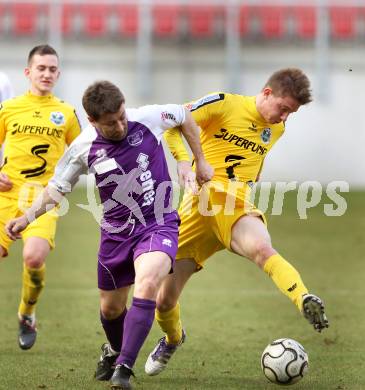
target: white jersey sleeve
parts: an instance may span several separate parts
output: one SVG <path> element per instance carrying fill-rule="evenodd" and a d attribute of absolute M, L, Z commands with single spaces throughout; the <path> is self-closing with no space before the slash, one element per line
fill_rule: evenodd
<path fill-rule="evenodd" d="M 6 74 L 5 74 L 2 72 L 0 72 L 0 102 L 11 98 L 12 96 L 13 98 L 13 89 L 9 79 Z"/>
<path fill-rule="evenodd" d="M 47 185 L 49 185 L 55 188 L 60 192 L 65 193 L 70 193 L 77 182 L 81 174 L 88 174 L 88 157 L 93 140 L 96 138 L 97 134 L 93 126 L 89 125 L 82 132 L 71 144 L 56 166 L 54 175 Z"/>
<path fill-rule="evenodd" d="M 185 111 L 184 106 L 175 104 L 168 104 L 164 105 L 151 105 L 145 106 L 135 109 L 126 109 L 128 121 L 135 121 L 143 124 L 150 129 L 150 130 L 155 136 L 160 143 L 163 133 L 168 129 L 182 125 L 185 121 Z"/>

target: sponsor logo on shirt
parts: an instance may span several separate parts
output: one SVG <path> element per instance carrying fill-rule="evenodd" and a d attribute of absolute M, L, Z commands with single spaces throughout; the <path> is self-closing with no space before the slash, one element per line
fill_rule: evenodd
<path fill-rule="evenodd" d="M 54 128 L 52 128 L 45 126 L 39 126 L 23 124 L 15 123 L 12 126 L 13 128 L 11 132 L 12 136 L 18 133 L 21 134 L 47 135 L 53 137 L 58 138 L 62 138 L 63 134 L 63 130 Z"/>
<path fill-rule="evenodd" d="M 65 123 L 65 117 L 63 113 L 61 112 L 51 112 L 50 117 L 50 121 L 56 125 L 61 125 Z"/>
<path fill-rule="evenodd" d="M 215 134 L 214 137 L 230 143 L 234 144 L 239 147 L 249 150 L 260 155 L 263 155 L 267 153 L 267 148 L 266 148 L 255 142 L 239 136 L 233 133 L 228 132 L 226 129 L 220 129 L 220 133 Z"/>
<path fill-rule="evenodd" d="M 139 178 L 140 178 L 141 182 L 144 201 L 142 207 L 151 205 L 155 199 L 154 180 L 152 176 L 152 172 L 147 169 L 149 165 L 149 156 L 143 153 L 140 153 L 137 158 L 138 166 L 143 171 Z"/>
<path fill-rule="evenodd" d="M 176 118 L 174 114 L 166 112 L 162 112 L 161 115 L 161 119 L 164 121 L 171 120 L 175 122 L 176 122 Z"/>
<path fill-rule="evenodd" d="M 138 130 L 138 131 L 132 134 L 127 136 L 127 142 L 132 146 L 138 146 L 142 143 L 143 139 L 143 132 L 140 130 Z"/>
<path fill-rule="evenodd" d="M 33 114 L 33 118 L 42 118 L 41 113 L 40 115 L 40 111 L 35 111 Z"/>

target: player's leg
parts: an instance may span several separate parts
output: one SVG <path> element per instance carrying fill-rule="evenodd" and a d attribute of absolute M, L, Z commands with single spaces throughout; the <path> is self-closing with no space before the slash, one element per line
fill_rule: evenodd
<path fill-rule="evenodd" d="M 169 275 L 164 281 L 159 291 L 157 302 L 156 319 L 165 334 L 158 342 L 156 346 L 147 359 L 145 366 L 145 370 L 148 375 L 156 375 L 166 368 L 168 362 L 172 355 L 185 340 L 185 334 L 182 328 L 180 317 L 180 308 L 178 302 L 179 297 L 185 285 L 193 273 L 202 268 L 205 260 L 217 251 L 225 248 L 217 238 L 213 230 L 215 223 L 214 217 L 204 217 L 199 209 L 199 197 L 186 192 L 179 209 L 179 214 L 181 218 L 181 223 L 179 231 L 179 248 L 173 274 Z"/>
<path fill-rule="evenodd" d="M 143 344 L 149 333 L 153 323 L 156 305 L 156 299 L 159 288 L 163 280 L 168 274 L 171 269 L 171 259 L 168 254 L 160 251 L 156 251 L 141 254 L 134 260 L 135 274 L 135 286 L 132 304 L 125 318 L 123 342 L 121 352 L 116 361 L 116 367 L 113 375 L 111 379 L 111 384 L 112 388 L 121 389 L 130 389 L 129 379 L 138 354 Z"/>
<path fill-rule="evenodd" d="M 197 270 L 197 263 L 192 259 L 179 259 L 176 263 L 174 269 L 174 273 L 169 275 L 162 284 L 157 297 L 156 306 L 156 319 L 164 333 L 166 334 L 166 340 L 167 344 L 173 344 L 177 345 L 181 343 L 182 335 L 182 328 L 180 318 L 180 309 L 178 301 L 184 287 L 187 282 L 190 278 Z"/>
<path fill-rule="evenodd" d="M 34 314 L 36 305 L 39 297 L 44 287 L 45 281 L 44 282 L 45 270 L 45 260 L 50 251 L 50 247 L 48 241 L 42 238 L 36 237 L 30 237 L 25 240 L 23 251 L 23 257 L 24 261 L 23 266 L 23 284 L 22 295 L 19 309 L 19 313 L 22 315 L 32 316 Z"/>
<path fill-rule="evenodd" d="M 234 252 L 249 259 L 270 275 L 273 280 L 280 290 L 292 300 L 297 306 L 301 310 L 302 296 L 308 292 L 301 279 L 297 271 L 287 262 L 273 249 L 269 233 L 261 218 L 249 215 L 241 217 L 235 224 L 232 229 L 231 248 Z"/>
<path fill-rule="evenodd" d="M 260 217 L 251 215 L 247 215 L 238 219 L 232 228 L 231 244 L 231 248 L 234 252 L 251 260 L 267 273 L 272 279 L 276 285 L 285 295 L 289 297 L 298 308 L 313 325 L 315 329 L 319 331 L 328 326 L 328 322 L 324 312 L 324 307 L 322 301 L 316 296 L 309 294 L 297 270 L 279 254 L 272 246 L 270 236 L 266 226 Z"/>
<path fill-rule="evenodd" d="M 45 260 L 50 250 L 50 246 L 48 241 L 42 238 L 36 237 L 30 237 L 25 240 L 23 251 L 23 268 L 22 285 L 21 298 L 18 311 L 19 321 L 19 331 L 18 340 L 20 348 L 25 349 L 29 349 L 35 344 L 37 332 L 35 317 L 35 311 L 38 300 L 45 284 Z"/>
<path fill-rule="evenodd" d="M 23 256 L 23 277 L 21 298 L 18 313 L 20 320 L 19 344 L 22 349 L 27 349 L 31 348 L 35 341 L 36 336 L 35 319 L 35 313 L 36 305 L 43 290 L 45 283 L 45 259 L 48 254 L 55 246 L 54 240 L 56 228 L 56 223 L 58 218 L 55 213 L 47 213 L 30 224 L 22 233 L 22 237 L 24 241 Z M 18 209 L 18 215 L 22 212 Z"/>
<path fill-rule="evenodd" d="M 101 346 L 102 353 L 97 365 L 95 374 L 96 380 L 109 380 L 112 376 L 115 370 L 115 362 L 121 351 L 125 326 L 125 321 L 127 313 L 126 304 L 130 287 L 134 283 L 135 277 L 133 258 L 134 251 L 138 237 L 131 237 L 120 240 L 116 240 L 108 235 L 102 229 L 98 259 L 98 286 L 100 293 L 100 319 L 108 341 Z"/>
<path fill-rule="evenodd" d="M 100 289 L 100 318 L 108 343 L 104 343 L 101 348 L 102 353 L 96 369 L 95 376 L 96 379 L 101 381 L 108 380 L 112 377 L 115 367 L 115 362 L 121 350 L 123 336 L 124 322 L 127 312 L 126 306 L 130 285 L 113 290 L 108 291 Z"/>
<path fill-rule="evenodd" d="M 157 375 L 165 369 L 169 360 L 178 347 L 181 346 L 185 339 L 185 333 L 182 327 L 180 316 L 180 306 L 178 302 L 180 296 L 185 285 L 189 279 L 197 270 L 197 263 L 192 259 L 180 259 L 175 263 L 174 272 L 166 277 L 159 290 L 156 303 L 156 312 L 155 317 L 165 335 L 159 340 L 156 346 L 147 359 L 145 366 L 145 372 L 149 375 Z"/>
<path fill-rule="evenodd" d="M 174 273 L 166 278 L 162 285 L 158 295 L 157 302 L 156 318 L 161 328 L 166 335 L 166 343 L 170 345 L 177 345 L 181 344 L 182 336 L 182 328 L 180 318 L 180 311 L 178 303 L 178 299 L 186 283 L 192 274 L 201 268 L 205 260 L 218 250 L 224 248 L 217 239 L 212 228 L 215 222 L 214 218 L 204 217 L 199 209 L 199 205 L 200 197 L 194 196 L 189 192 L 185 192 L 179 211 L 181 219 L 181 224 L 179 230 L 179 247 L 175 264 Z"/>
<path fill-rule="evenodd" d="M 18 342 L 20 347 L 23 349 L 28 349 L 32 347 L 36 339 L 37 332 L 35 324 L 34 307 L 32 304 L 37 298 L 39 294 L 37 294 L 35 298 L 32 293 L 28 291 L 28 286 L 30 290 L 36 284 L 38 284 L 37 274 L 33 279 L 28 271 L 27 273 L 27 268 L 24 263 L 23 286 L 21 304 L 18 312 L 19 324 Z M 16 217 L 19 212 L 17 202 L 8 198 L 4 197 L 0 195 L 0 258 L 6 257 L 8 255 L 8 251 L 12 241 L 5 233 L 5 223 L 12 218 Z M 24 253 L 25 256 L 24 261 L 28 258 L 27 253 Z M 38 256 L 39 252 L 35 255 Z"/>

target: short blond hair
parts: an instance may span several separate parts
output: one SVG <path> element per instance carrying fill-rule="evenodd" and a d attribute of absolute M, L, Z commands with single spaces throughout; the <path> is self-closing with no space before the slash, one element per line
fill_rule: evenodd
<path fill-rule="evenodd" d="M 310 86 L 310 82 L 308 78 L 301 69 L 295 68 L 286 68 L 277 71 L 270 76 L 264 87 L 270 87 L 272 90 L 274 95 L 282 97 L 289 96 L 297 100 L 300 105 L 304 105 L 312 101 L 312 96 Z"/>

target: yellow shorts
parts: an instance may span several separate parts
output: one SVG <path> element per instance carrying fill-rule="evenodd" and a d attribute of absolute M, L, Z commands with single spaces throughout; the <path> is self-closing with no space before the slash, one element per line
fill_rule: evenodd
<path fill-rule="evenodd" d="M 55 212 L 52 211 L 43 215 L 33 222 L 23 231 L 22 236 L 23 241 L 30 237 L 38 237 L 46 239 L 53 250 L 55 246 L 55 238 L 56 226 L 58 217 Z M 12 240 L 6 235 L 5 228 L 6 223 L 11 219 L 20 216 L 25 212 L 19 209 L 18 200 L 5 197 L 0 195 L 0 244 L 7 252 L 12 242 Z M 28 203 L 26 208 L 30 207 L 31 203 Z"/>
<path fill-rule="evenodd" d="M 179 242 L 176 260 L 188 258 L 194 259 L 197 264 L 197 269 L 201 269 L 206 259 L 218 251 L 226 248 L 231 251 L 231 232 L 233 226 L 240 217 L 247 215 L 255 215 L 261 218 L 266 225 L 266 220 L 263 213 L 247 200 L 249 196 L 250 188 L 246 186 L 245 191 L 246 197 L 242 196 L 231 195 L 224 191 L 217 191 L 214 185 L 204 187 L 198 196 L 194 196 L 190 193 L 185 193 L 179 209 L 179 214 L 181 219 L 181 223 L 179 231 Z"/>

